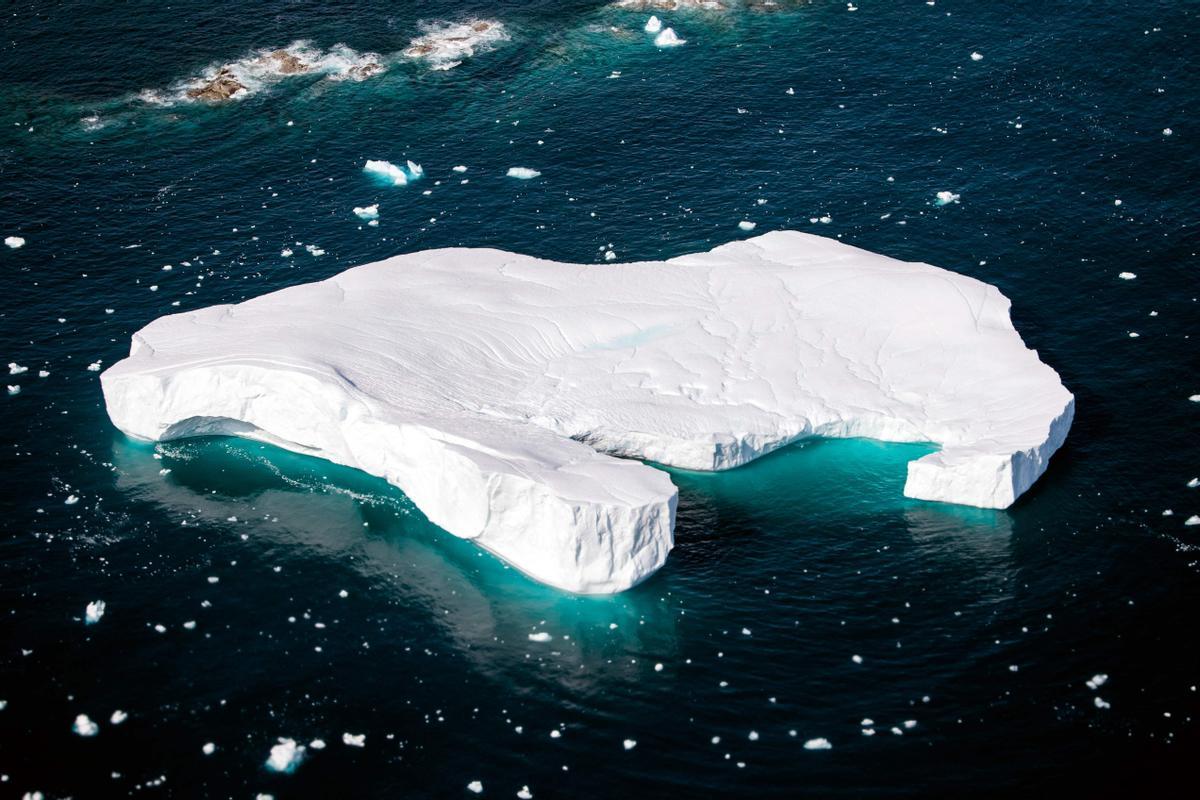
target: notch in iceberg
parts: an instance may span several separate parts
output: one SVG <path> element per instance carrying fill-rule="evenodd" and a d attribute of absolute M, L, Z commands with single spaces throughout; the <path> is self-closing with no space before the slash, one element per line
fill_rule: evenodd
<path fill-rule="evenodd" d="M 134 335 L 130 355 L 100 376 L 113 424 L 132 437 L 156 441 L 219 433 L 257 439 L 363 470 L 399 486 L 434 524 L 479 544 L 539 581 L 577 593 L 611 593 L 631 587 L 662 566 L 672 546 L 677 492 L 667 474 L 632 458 L 700 471 L 730 469 L 807 436 L 866 437 L 888 441 L 937 443 L 940 450 L 908 464 L 906 496 L 993 508 L 1006 508 L 1041 475 L 1072 424 L 1074 398 L 1011 326 L 1008 300 L 988 284 L 925 264 L 903 262 L 814 235 L 781 230 L 662 262 L 562 264 L 496 250 L 451 248 L 402 255 L 244 302 L 161 317 Z"/>

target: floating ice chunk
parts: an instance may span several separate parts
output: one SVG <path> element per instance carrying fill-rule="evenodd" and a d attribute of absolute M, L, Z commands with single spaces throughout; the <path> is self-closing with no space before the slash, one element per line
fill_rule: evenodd
<path fill-rule="evenodd" d="M 98 360 L 91 363 L 87 366 L 87 371 L 94 372 L 99 372 L 101 369 L 102 362 Z"/>
<path fill-rule="evenodd" d="M 91 625 L 98 623 L 105 613 L 106 607 L 105 601 L 101 600 L 97 600 L 88 603 L 85 609 L 85 624 Z"/>
<path fill-rule="evenodd" d="M 1075 400 L 1011 326 L 1008 300 L 988 284 L 927 265 L 897 261 L 818 236 L 779 230 L 666 262 L 570 265 L 488 249 L 447 249 L 404 255 L 241 303 L 164 316 L 136 333 L 130 356 L 106 371 L 101 380 L 109 416 L 129 436 L 154 441 L 221 433 L 257 438 L 379 475 L 401 488 L 433 523 L 488 550 L 537 580 L 573 592 L 610 593 L 627 589 L 659 569 L 671 548 L 677 493 L 667 474 L 632 458 L 688 469 L 727 470 L 811 435 L 933 442 L 941 449 L 909 464 L 904 493 L 910 497 L 1005 509 L 1034 483 L 1067 435 Z M 838 342 L 838 359 L 828 358 L 829 342 Z M 733 376 L 756 374 L 750 384 Z"/>
<path fill-rule="evenodd" d="M 827 750 L 832 749 L 832 744 L 828 739 L 821 737 L 810 739 L 803 744 L 805 750 Z"/>
<path fill-rule="evenodd" d="M 206 742 L 202 747 L 202 751 L 204 755 L 212 755 L 215 751 L 216 747 L 214 742 Z"/>
<path fill-rule="evenodd" d="M 666 27 L 654 38 L 654 44 L 659 48 L 679 46 L 685 44 L 686 40 L 679 38 L 673 29 L 674 28 Z"/>
<path fill-rule="evenodd" d="M 1188 488 L 1195 488 L 1200 487 L 1200 478 L 1195 477 L 1191 479 L 1186 484 Z"/>
<path fill-rule="evenodd" d="M 468 784 L 466 788 L 473 793 L 477 794 L 482 793 L 484 787 L 481 781 L 477 780 L 473 780 Z"/>
<path fill-rule="evenodd" d="M 326 251 L 322 248 L 316 245 L 310 244 L 305 246 L 305 250 L 311 254 L 312 256 L 317 257 L 324 255 Z"/>
<path fill-rule="evenodd" d="M 71 493 L 64 501 L 64 505 L 73 505 L 79 502 L 79 497 Z"/>
<path fill-rule="evenodd" d="M 1200 525 L 1200 515 L 1192 515 L 1187 518 L 1184 522 L 1185 526 L 1196 526 Z"/>
<path fill-rule="evenodd" d="M 374 220 L 379 218 L 379 208 L 378 203 L 363 207 L 353 207 L 353 213 L 361 219 L 368 220 Z"/>
<path fill-rule="evenodd" d="M 1097 673 L 1085 683 L 1090 689 L 1095 690 L 1104 685 L 1108 679 L 1108 674 Z"/>
<path fill-rule="evenodd" d="M 293 256 L 293 250 L 286 247 L 281 250 L 280 257 L 288 258 Z"/>
<path fill-rule="evenodd" d="M 1194 394 L 1190 396 L 1189 397 L 1189 401 L 1193 402 L 1197 402 L 1200 403 L 1200 394 Z"/>
<path fill-rule="evenodd" d="M 541 174 L 539 171 L 525 167 L 510 167 L 507 172 L 507 176 L 523 180 L 527 180 L 539 177 Z"/>
<path fill-rule="evenodd" d="M 409 181 L 409 176 L 404 168 L 383 160 L 367 160 L 364 166 L 363 171 L 395 186 L 405 186 Z"/>
<path fill-rule="evenodd" d="M 1173 130 L 1168 127 L 1163 129 L 1162 134 L 1165 136 L 1169 136 L 1173 135 Z"/>
<path fill-rule="evenodd" d="M 110 717 L 110 723 L 113 725 L 119 725 L 128 719 L 128 714 L 122 710 L 118 709 L 113 712 Z"/>
<path fill-rule="evenodd" d="M 646 33 L 656 34 L 660 32 L 663 27 L 662 23 L 656 15 L 652 15 L 645 24 L 644 29 Z"/>
<path fill-rule="evenodd" d="M 365 746 L 365 734 L 353 734 L 346 732 L 342 736 L 342 740 L 345 745 L 361 748 Z"/>
<path fill-rule="evenodd" d="M 411 160 L 407 160 L 406 164 L 410 179 L 417 179 L 423 176 L 424 172 L 421 165 Z"/>
<path fill-rule="evenodd" d="M 743 220 L 738 223 L 738 229 L 745 231 L 753 231 L 756 227 L 756 223 L 751 221 Z"/>
<path fill-rule="evenodd" d="M 526 784 L 517 792 L 517 797 L 521 800 L 531 800 L 533 795 Z"/>
<path fill-rule="evenodd" d="M 953 203 L 958 203 L 960 200 L 960 195 L 949 191 L 939 191 L 936 195 L 936 205 L 942 206 Z"/>
<path fill-rule="evenodd" d="M 1097 695 L 1094 699 L 1094 706 L 1098 709 L 1107 709 L 1111 708 L 1111 704 Z"/>
<path fill-rule="evenodd" d="M 637 745 L 636 740 L 630 739 L 623 739 L 623 748 L 627 751 L 634 749 Z"/>
<path fill-rule="evenodd" d="M 28 371 L 28 368 L 20 365 L 15 362 L 8 362 L 9 376 L 22 374 Z"/>
<path fill-rule="evenodd" d="M 856 654 L 851 656 L 851 660 L 856 664 L 863 664 L 863 656 Z"/>
<path fill-rule="evenodd" d="M 21 390 L 21 385 L 7 385 L 7 391 L 10 396 L 14 396 L 19 394 Z"/>
<path fill-rule="evenodd" d="M 314 738 L 309 744 L 309 748 L 315 750 L 321 750 L 325 749 L 326 745 L 325 740 L 318 738 Z"/>
<path fill-rule="evenodd" d="M 984 56 L 978 52 L 972 52 L 970 55 L 971 60 L 976 61 L 983 60 Z"/>
<path fill-rule="evenodd" d="M 1118 277 L 1123 280 L 1133 280 L 1138 276 L 1132 272 L 1124 271 L 1119 273 Z"/>
<path fill-rule="evenodd" d="M 795 93 L 794 88 L 790 87 L 786 90 L 785 94 L 789 95 L 794 95 Z"/>
<path fill-rule="evenodd" d="M 542 643 L 551 641 L 553 637 L 550 633 L 543 631 L 529 634 L 527 638 L 531 641 Z"/>
<path fill-rule="evenodd" d="M 457 165 L 452 168 L 453 172 L 460 173 L 468 171 L 468 167 L 464 165 Z"/>
<path fill-rule="evenodd" d="M 7 236 L 4 240 L 4 244 L 10 248 L 15 249 L 22 247 L 26 244 L 26 240 L 22 237 L 18 236 Z"/>
<path fill-rule="evenodd" d="M 73 732 L 82 737 L 92 737 L 98 734 L 99 730 L 98 724 L 93 721 L 85 714 L 79 714 L 75 719 L 73 726 Z"/>
<path fill-rule="evenodd" d="M 293 773 L 303 759 L 305 751 L 305 747 L 296 743 L 294 739 L 281 737 L 276 745 L 271 748 L 269 756 L 266 762 L 266 767 L 273 771 L 283 773 Z"/>

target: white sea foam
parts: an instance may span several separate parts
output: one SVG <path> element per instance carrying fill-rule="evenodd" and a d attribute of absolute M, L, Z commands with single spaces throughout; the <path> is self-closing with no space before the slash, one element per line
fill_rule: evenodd
<path fill-rule="evenodd" d="M 490 49 L 500 42 L 510 39 L 504 24 L 493 20 L 470 19 L 462 22 L 439 21 L 420 23 L 421 35 L 411 40 L 409 44 L 402 52 L 404 57 L 425 60 L 433 70 L 449 70 L 461 64 L 463 60 Z"/>

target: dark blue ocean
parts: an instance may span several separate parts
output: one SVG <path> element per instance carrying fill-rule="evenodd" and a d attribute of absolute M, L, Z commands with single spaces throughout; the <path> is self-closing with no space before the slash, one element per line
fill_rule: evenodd
<path fill-rule="evenodd" d="M 649 15 L 588 2 L 16 1 L 0 3 L 0 236 L 24 239 L 24 247 L 0 247 L 0 363 L 11 363 L 0 400 L 0 797 L 424 798 L 511 797 L 556 798 L 1058 796 L 1180 796 L 1192 785 L 1200 752 L 1200 526 L 1185 523 L 1200 512 L 1200 437 L 1200 91 L 1198 2 L 867 0 L 658 12 L 687 44 L 659 49 L 641 28 Z M 1012 300 L 1015 326 L 1078 398 L 1075 427 L 1042 480 L 1009 511 L 986 511 L 903 499 L 905 465 L 928 447 L 811 440 L 726 474 L 671 473 L 680 490 L 676 547 L 662 571 L 632 591 L 608 598 L 574 597 L 536 584 L 481 550 L 432 527 L 401 492 L 362 474 L 259 444 L 219 438 L 153 446 L 124 439 L 108 422 L 96 372 L 125 356 L 133 332 L 162 314 L 241 300 L 395 254 L 451 245 L 491 246 L 574 263 L 669 258 L 744 237 L 738 221 L 828 235 L 897 258 L 933 263 L 995 284 Z M 332 71 L 265 79 L 225 104 L 187 100 L 188 80 L 299 41 Z M 447 68 L 399 54 L 430 22 L 499 21 L 506 35 Z M 384 186 L 361 172 L 365 159 L 420 162 L 426 175 L 404 187 Z M 280 736 L 307 746 L 306 758 L 288 775 L 264 766 Z M 338 60 L 375 53 L 385 73 L 346 79 Z M 368 226 L 351 209 L 378 203 L 379 226 Z M 84 624 L 87 603 L 106 601 L 100 622 Z M 513 165 L 541 171 L 533 181 L 505 177 Z M 99 727 L 91 737 L 72 731 L 80 714 Z"/>

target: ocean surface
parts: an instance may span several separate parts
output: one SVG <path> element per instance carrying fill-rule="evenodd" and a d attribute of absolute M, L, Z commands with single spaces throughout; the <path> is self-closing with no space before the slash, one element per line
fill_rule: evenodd
<path fill-rule="evenodd" d="M 0 6 L 0 236 L 24 239 L 24 247 L 0 247 L 0 362 L 11 362 L 0 399 L 0 797 L 476 797 L 590 798 L 733 797 L 1125 796 L 1191 787 L 1200 746 L 1200 526 L 1185 523 L 1200 510 L 1200 366 L 1200 147 L 1197 2 L 862 0 L 658 13 L 686 44 L 660 49 L 642 28 L 649 15 L 588 2 L 29 2 Z M 107 421 L 97 372 L 126 355 L 131 334 L 159 315 L 245 299 L 399 253 L 444 246 L 490 246 L 584 264 L 673 257 L 748 236 L 738 222 L 819 233 L 901 259 L 929 262 L 996 284 L 1012 301 L 1015 325 L 1078 398 L 1074 429 L 1042 480 L 1009 511 L 986 511 L 903 499 L 905 464 L 930 448 L 859 441 L 807 441 L 727 474 L 671 473 L 681 492 L 675 550 L 657 576 L 619 596 L 585 599 L 539 586 L 488 554 L 431 526 L 402 493 L 376 478 L 257 443 L 212 438 L 153 446 L 127 440 Z M 413 38 L 479 19 L 501 24 L 468 52 L 403 57 Z M 185 90 L 229 64 L 247 88 L 225 104 L 188 100 Z M 258 51 L 288 47 L 321 69 L 288 77 L 255 68 Z M 421 163 L 425 176 L 395 187 L 362 172 L 366 159 Z M 282 736 L 306 748 L 292 772 L 273 772 L 265 763 Z M 106 613 L 89 626 L 85 606 L 100 599 Z M 351 212 L 378 203 L 377 227 Z M 385 70 L 359 81 L 352 69 L 373 63 Z M 506 176 L 512 166 L 540 171 L 531 181 Z"/>

